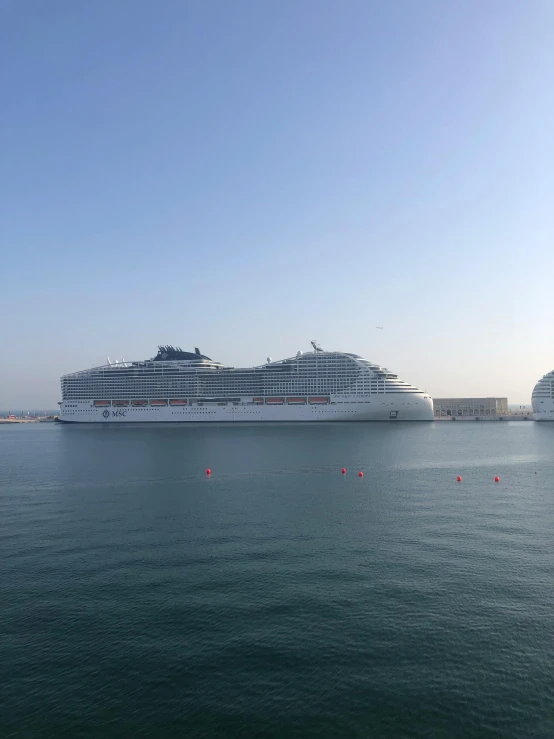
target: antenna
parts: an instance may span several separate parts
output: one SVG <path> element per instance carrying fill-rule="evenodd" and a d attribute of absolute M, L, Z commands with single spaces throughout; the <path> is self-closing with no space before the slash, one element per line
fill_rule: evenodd
<path fill-rule="evenodd" d="M 314 352 L 321 352 L 323 351 L 317 341 L 313 340 L 310 342 L 314 350 Z"/>

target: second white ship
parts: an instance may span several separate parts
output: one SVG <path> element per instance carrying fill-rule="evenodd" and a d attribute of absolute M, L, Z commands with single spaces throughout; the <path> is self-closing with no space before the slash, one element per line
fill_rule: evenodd
<path fill-rule="evenodd" d="M 543 376 L 535 386 L 532 393 L 532 404 L 534 421 L 549 421 L 554 422 L 554 370 Z"/>
<path fill-rule="evenodd" d="M 433 401 L 427 393 L 399 379 L 397 375 L 355 354 L 336 351 L 325 351 L 312 341 L 312 351 L 297 354 L 293 357 L 249 368 L 226 367 L 201 354 L 197 348 L 194 353 L 169 346 L 160 346 L 157 355 L 151 360 L 114 363 L 66 375 L 61 380 L 62 397 L 59 420 L 72 423 L 173 422 L 385 421 L 433 421 Z"/>

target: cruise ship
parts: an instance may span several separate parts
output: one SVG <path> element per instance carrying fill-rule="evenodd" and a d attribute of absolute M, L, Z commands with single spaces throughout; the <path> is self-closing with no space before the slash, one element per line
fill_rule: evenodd
<path fill-rule="evenodd" d="M 279 361 L 268 360 L 264 365 L 248 368 L 227 367 L 202 354 L 197 347 L 193 353 L 171 346 L 159 346 L 157 355 L 150 360 L 112 363 L 66 375 L 61 378 L 62 397 L 59 420 L 63 422 L 107 423 L 136 422 L 287 422 L 332 421 L 433 421 L 433 402 L 430 396 L 382 367 L 355 354 L 338 351 L 324 351 L 315 341 L 310 350 Z"/>
<path fill-rule="evenodd" d="M 534 419 L 537 421 L 554 421 L 554 370 L 543 376 L 535 386 L 532 393 L 532 404 Z"/>

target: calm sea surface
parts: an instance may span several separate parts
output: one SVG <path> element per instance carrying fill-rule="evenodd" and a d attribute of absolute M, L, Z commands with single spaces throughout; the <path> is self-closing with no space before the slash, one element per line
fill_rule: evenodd
<path fill-rule="evenodd" d="M 554 738 L 554 424 L 484 423 L 111 427 L 43 425 L 0 426 L 0 737 L 343 737 Z"/>

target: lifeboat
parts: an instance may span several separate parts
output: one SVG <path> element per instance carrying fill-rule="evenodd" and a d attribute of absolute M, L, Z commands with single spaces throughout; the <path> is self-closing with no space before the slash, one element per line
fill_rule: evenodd
<path fill-rule="evenodd" d="M 284 398 L 266 398 L 265 402 L 269 405 L 283 405 L 284 403 Z"/>
<path fill-rule="evenodd" d="M 264 402 L 264 398 L 262 397 L 254 397 L 253 400 L 254 403 L 259 404 L 263 404 Z"/>
<path fill-rule="evenodd" d="M 115 407 L 121 407 L 128 406 L 129 404 L 129 400 L 113 400 L 111 404 Z"/>
<path fill-rule="evenodd" d="M 108 400 L 95 400 L 94 402 L 94 406 L 97 407 L 104 407 L 112 405 L 110 404 L 112 403 Z"/>
<path fill-rule="evenodd" d="M 167 400 L 159 399 L 151 399 L 150 402 L 150 406 L 167 406 Z"/>
<path fill-rule="evenodd" d="M 292 405 L 305 405 L 306 403 L 306 397 L 288 397 L 287 400 L 287 404 Z"/>
<path fill-rule="evenodd" d="M 187 399 L 172 399 L 168 402 L 170 406 L 182 406 L 187 405 Z"/>
<path fill-rule="evenodd" d="M 329 404 L 329 397 L 311 397 L 308 399 L 310 404 L 318 405 Z"/>
<path fill-rule="evenodd" d="M 146 400 L 139 399 L 137 400 L 133 400 L 131 401 L 131 405 L 136 407 L 141 406 L 146 406 L 148 405 L 148 401 Z"/>

